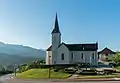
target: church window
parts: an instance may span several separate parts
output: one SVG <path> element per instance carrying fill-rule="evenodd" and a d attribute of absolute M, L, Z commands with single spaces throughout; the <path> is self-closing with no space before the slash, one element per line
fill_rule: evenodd
<path fill-rule="evenodd" d="M 61 60 L 64 60 L 64 53 L 62 53 L 61 56 Z"/>
<path fill-rule="evenodd" d="M 94 53 L 92 53 L 92 57 L 94 60 Z"/>
<path fill-rule="evenodd" d="M 72 61 L 73 60 L 73 56 L 74 56 L 72 52 L 71 57 Z"/>
<path fill-rule="evenodd" d="M 81 53 L 81 59 L 83 59 L 83 53 Z"/>

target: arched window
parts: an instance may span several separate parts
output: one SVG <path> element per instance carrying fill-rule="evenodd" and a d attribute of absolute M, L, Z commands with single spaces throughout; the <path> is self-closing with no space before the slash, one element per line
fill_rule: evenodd
<path fill-rule="evenodd" d="M 94 60 L 94 53 L 92 53 L 92 57 Z"/>
<path fill-rule="evenodd" d="M 72 52 L 71 57 L 72 61 L 74 56 Z"/>
<path fill-rule="evenodd" d="M 81 53 L 81 59 L 83 59 L 83 53 Z"/>
<path fill-rule="evenodd" d="M 61 60 L 64 60 L 64 53 L 62 53 L 61 56 Z"/>

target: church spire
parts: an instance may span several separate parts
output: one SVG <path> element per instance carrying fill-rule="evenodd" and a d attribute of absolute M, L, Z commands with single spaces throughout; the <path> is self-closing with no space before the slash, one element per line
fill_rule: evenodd
<path fill-rule="evenodd" d="M 52 32 L 53 33 L 60 33 L 58 21 L 57 14 L 56 12 L 55 23 L 54 28 Z"/>

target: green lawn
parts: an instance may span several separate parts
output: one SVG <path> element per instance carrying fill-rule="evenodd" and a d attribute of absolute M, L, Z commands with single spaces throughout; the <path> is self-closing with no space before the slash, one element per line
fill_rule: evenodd
<path fill-rule="evenodd" d="M 18 79 L 19 78 L 32 79 L 39 79 L 42 78 L 40 79 L 45 78 L 49 78 L 49 74 L 48 71 L 50 70 L 46 69 L 31 69 L 22 73 L 17 74 Z M 51 78 L 55 78 L 62 79 L 67 78 L 72 74 L 64 73 L 62 71 L 56 72 L 55 73 L 52 69 L 51 71 Z"/>

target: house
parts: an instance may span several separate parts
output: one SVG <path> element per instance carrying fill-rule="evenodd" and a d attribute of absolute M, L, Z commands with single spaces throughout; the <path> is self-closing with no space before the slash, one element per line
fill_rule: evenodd
<path fill-rule="evenodd" d="M 115 52 L 110 49 L 106 47 L 104 49 L 98 52 L 99 60 L 102 61 L 106 61 L 110 59 L 110 57 L 113 57 L 116 52 Z"/>
<path fill-rule="evenodd" d="M 97 52 L 98 48 L 98 44 L 97 42 L 93 43 L 77 44 L 69 44 L 62 42 L 61 44 L 61 33 L 59 29 L 58 19 L 57 17 L 57 13 L 56 16 L 55 21 L 54 28 L 51 34 L 52 38 L 52 45 L 45 51 L 47 52 L 46 55 L 46 63 L 47 65 L 62 64 L 67 64 L 82 63 L 88 63 L 92 65 L 97 66 L 98 64 L 98 56 Z"/>

